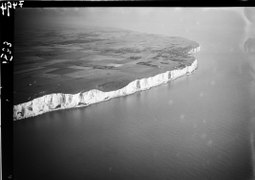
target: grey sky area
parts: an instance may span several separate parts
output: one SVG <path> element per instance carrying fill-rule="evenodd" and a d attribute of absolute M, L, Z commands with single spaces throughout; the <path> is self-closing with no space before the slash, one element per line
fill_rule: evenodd
<path fill-rule="evenodd" d="M 90 25 L 91 26 L 100 26 L 115 27 L 150 33 L 163 34 L 173 36 L 183 36 L 194 39 L 205 39 L 197 29 L 208 29 L 213 23 L 216 26 L 229 26 L 229 24 L 234 25 L 244 26 L 244 22 L 239 14 L 241 12 L 241 8 L 215 8 L 211 9 L 201 8 L 138 8 L 131 8 L 126 7 L 124 8 L 114 8 L 107 7 L 103 8 L 47 8 L 29 9 L 29 8 L 17 10 L 15 19 L 16 31 L 22 31 L 27 29 L 60 28 L 72 27 L 79 28 Z"/>

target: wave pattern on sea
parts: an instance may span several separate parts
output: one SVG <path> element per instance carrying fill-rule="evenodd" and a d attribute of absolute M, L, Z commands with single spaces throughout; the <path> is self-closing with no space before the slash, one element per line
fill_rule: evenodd
<path fill-rule="evenodd" d="M 159 85 L 166 83 L 171 80 L 173 80 L 179 77 L 190 74 L 197 68 L 198 64 L 197 60 L 195 59 L 192 64 L 181 69 L 176 69 L 171 71 L 167 71 L 163 73 L 147 78 L 138 79 L 131 82 L 126 86 L 120 89 L 113 91 L 105 92 L 95 89 L 90 90 L 86 92 L 82 92 L 75 94 L 71 94 L 55 93 L 46 95 L 32 100 L 27 102 L 16 105 L 14 105 L 13 113 L 13 117 L 14 121 L 19 120 L 30 117 L 33 117 L 44 113 L 62 109 L 66 109 L 79 107 L 83 107 L 100 102 L 106 101 L 113 98 L 132 94 L 136 92 L 146 90 Z M 198 48 L 193 49 L 188 53 L 192 54 L 198 52 L 200 49 L 200 47 L 196 47 Z"/>

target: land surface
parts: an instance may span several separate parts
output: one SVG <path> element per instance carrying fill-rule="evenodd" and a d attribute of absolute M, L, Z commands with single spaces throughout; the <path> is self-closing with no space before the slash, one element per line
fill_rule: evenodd
<path fill-rule="evenodd" d="M 75 93 L 88 91 L 92 89 L 97 89 L 105 92 L 119 89 L 136 79 L 144 78 L 153 76 L 157 74 L 191 65 L 195 58 L 188 52 L 200 46 L 196 42 L 180 37 L 169 37 L 158 35 L 140 33 L 127 30 L 109 28 L 88 27 L 81 29 L 77 29 L 73 28 L 61 30 L 47 29 L 38 29 L 38 31 L 29 32 L 15 33 L 14 88 L 14 104 L 22 103 L 47 94 L 56 93 L 74 94 Z"/>

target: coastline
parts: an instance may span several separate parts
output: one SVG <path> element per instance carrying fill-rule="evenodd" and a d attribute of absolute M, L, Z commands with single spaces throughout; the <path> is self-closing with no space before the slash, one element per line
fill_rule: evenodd
<path fill-rule="evenodd" d="M 197 59 L 195 59 L 190 66 L 187 66 L 181 69 L 176 69 L 159 74 L 151 77 L 139 79 L 134 80 L 124 87 L 120 89 L 112 91 L 105 92 L 95 89 L 90 90 L 85 92 L 81 92 L 76 94 L 70 94 L 56 93 L 45 95 L 27 102 L 16 105 L 14 105 L 13 112 L 13 119 L 14 121 L 36 116 L 49 112 L 59 110 L 74 108 L 85 107 L 97 103 L 106 101 L 114 98 L 129 95 L 141 91 L 146 90 L 159 85 L 167 83 L 167 82 L 183 76 L 191 74 L 196 68 L 197 70 L 198 64 Z M 188 54 L 193 54 L 200 51 L 200 46 L 191 50 Z"/>

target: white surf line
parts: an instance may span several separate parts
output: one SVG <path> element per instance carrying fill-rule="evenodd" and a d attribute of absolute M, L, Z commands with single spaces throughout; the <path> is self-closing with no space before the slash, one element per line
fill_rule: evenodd
<path fill-rule="evenodd" d="M 99 102 L 103 102 L 114 98 L 129 95 L 141 91 L 149 89 L 153 87 L 158 86 L 167 82 L 183 76 L 191 74 L 198 66 L 197 58 L 190 66 L 187 66 L 181 69 L 176 69 L 171 71 L 167 71 L 163 73 L 147 78 L 138 79 L 131 82 L 126 86 L 120 89 L 113 91 L 105 92 L 95 89 L 90 90 L 86 92 L 82 92 L 75 94 L 71 94 L 55 93 L 43 96 L 21 104 L 14 105 L 13 112 L 13 120 L 20 120 L 25 118 L 32 117 L 49 112 L 58 110 L 65 109 L 80 107 L 85 107 Z M 192 54 L 200 51 L 200 46 L 191 50 L 188 54 Z"/>

